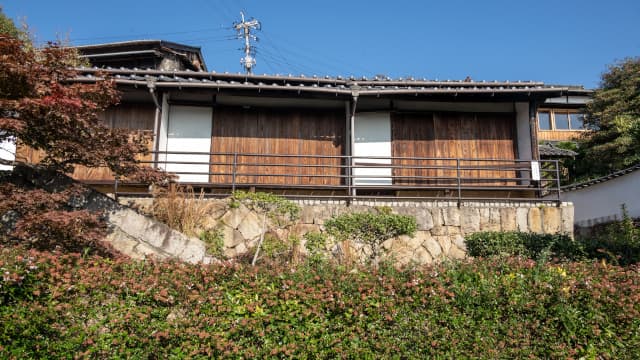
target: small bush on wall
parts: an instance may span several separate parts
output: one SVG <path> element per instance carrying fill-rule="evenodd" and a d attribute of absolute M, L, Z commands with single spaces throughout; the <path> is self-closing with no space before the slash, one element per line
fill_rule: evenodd
<path fill-rule="evenodd" d="M 375 266 L 383 254 L 382 243 L 388 239 L 402 235 L 414 236 L 417 226 L 415 217 L 405 215 L 393 214 L 389 208 L 379 208 L 374 212 L 359 212 L 340 215 L 332 218 L 325 222 L 325 227 L 328 233 L 341 241 L 349 240 L 369 248 L 368 264 Z"/>

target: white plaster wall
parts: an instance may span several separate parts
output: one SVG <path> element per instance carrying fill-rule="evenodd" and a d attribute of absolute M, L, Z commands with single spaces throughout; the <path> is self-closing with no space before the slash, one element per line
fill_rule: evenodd
<path fill-rule="evenodd" d="M 390 167 L 383 167 L 387 164 L 391 164 L 391 135 L 390 114 L 387 112 L 373 112 L 371 113 L 357 113 L 355 119 L 355 128 L 354 132 L 355 138 L 354 148 L 353 152 L 355 165 L 360 164 L 372 164 L 367 167 L 359 167 L 357 166 L 353 168 L 354 180 L 354 185 L 391 185 L 391 178 L 392 172 Z M 370 157 L 383 157 L 373 159 L 359 158 L 359 156 Z"/>
<path fill-rule="evenodd" d="M 14 161 L 15 159 L 16 145 L 14 141 L 4 141 L 0 143 L 0 158 L 5 160 Z M 0 165 L 0 170 L 10 170 L 14 167 L 7 165 Z"/>
<path fill-rule="evenodd" d="M 167 135 L 167 151 L 176 152 L 203 153 L 201 154 L 167 154 L 167 160 L 166 171 L 177 173 L 181 182 L 208 182 L 209 176 L 209 162 L 211 146 L 212 108 L 199 106 L 184 106 L 170 105 Z"/>
<path fill-rule="evenodd" d="M 162 108 L 160 122 L 159 133 L 157 138 L 158 144 L 158 152 L 167 151 L 167 135 L 168 129 L 169 107 L 168 101 L 169 99 L 169 94 L 165 93 L 164 92 L 162 100 Z M 166 154 L 160 154 L 157 155 L 158 166 L 163 169 L 165 168 L 165 164 L 161 163 L 166 160 Z"/>
<path fill-rule="evenodd" d="M 640 217 L 640 171 L 635 171 L 614 179 L 587 187 L 583 189 L 566 192 L 561 193 L 562 201 L 569 201 L 574 203 L 575 210 L 574 221 L 576 225 L 583 226 L 588 226 L 621 218 L 621 205 L 625 204 L 631 217 Z"/>

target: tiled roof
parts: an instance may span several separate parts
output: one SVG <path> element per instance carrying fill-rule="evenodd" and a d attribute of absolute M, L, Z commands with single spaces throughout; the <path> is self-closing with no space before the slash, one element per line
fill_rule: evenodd
<path fill-rule="evenodd" d="M 579 190 L 585 188 L 614 179 L 627 174 L 631 173 L 635 171 L 640 170 L 640 163 L 630 167 L 596 179 L 589 180 L 584 182 L 564 186 L 560 189 L 564 192 L 568 192 L 570 191 Z"/>
<path fill-rule="evenodd" d="M 408 78 L 393 79 L 386 77 L 367 78 L 363 77 L 342 77 L 294 75 L 259 75 L 188 71 L 169 71 L 133 69 L 122 68 L 118 69 L 79 68 L 76 81 L 94 81 L 101 72 L 113 77 L 119 85 L 154 86 L 158 88 L 200 88 L 223 89 L 228 88 L 239 89 L 271 90 L 341 94 L 345 95 L 376 96 L 388 94 L 400 95 L 437 94 L 484 94 L 488 95 L 501 94 L 549 94 L 574 92 L 581 93 L 586 91 L 582 87 L 546 85 L 542 82 L 524 81 L 481 81 L 435 80 Z"/>
<path fill-rule="evenodd" d="M 571 150 L 559 148 L 551 144 L 542 144 L 538 146 L 539 152 L 541 156 L 547 156 L 568 157 L 572 157 L 577 155 L 577 153 Z"/>

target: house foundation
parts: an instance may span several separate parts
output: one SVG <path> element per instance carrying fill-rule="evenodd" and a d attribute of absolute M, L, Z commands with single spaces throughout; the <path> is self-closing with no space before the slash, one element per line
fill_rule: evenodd
<path fill-rule="evenodd" d="M 481 231 L 516 231 L 552 234 L 561 233 L 573 236 L 573 219 L 574 209 L 572 203 L 562 203 L 558 206 L 534 202 L 467 202 L 433 201 L 355 201 L 350 204 L 340 200 L 320 200 L 307 199 L 296 201 L 301 207 L 300 218 L 294 223 L 284 227 L 268 223 L 266 231 L 271 238 L 296 243 L 300 252 L 305 253 L 305 234 L 312 232 L 324 232 L 324 222 L 334 216 L 346 213 L 371 211 L 380 207 L 388 207 L 394 213 L 416 217 L 417 231 L 413 237 L 405 236 L 389 239 L 382 244 L 386 254 L 391 256 L 399 265 L 414 264 L 419 265 L 467 257 L 464 236 Z M 228 199 L 207 199 L 211 204 L 211 214 L 202 229 L 217 229 L 224 238 L 222 252 L 226 257 L 231 258 L 252 254 L 259 241 L 263 224 L 263 217 L 243 205 L 230 206 Z M 369 250 L 357 243 L 334 242 L 330 238 L 326 246 L 326 252 L 331 256 L 342 256 L 346 251 L 361 260 L 366 258 Z M 153 198 L 120 198 L 121 203 L 136 206 L 143 210 L 151 206 Z"/>

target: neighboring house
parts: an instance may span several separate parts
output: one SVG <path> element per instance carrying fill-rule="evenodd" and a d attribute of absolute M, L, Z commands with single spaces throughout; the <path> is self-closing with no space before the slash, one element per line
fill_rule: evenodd
<path fill-rule="evenodd" d="M 610 175 L 585 182 L 570 185 L 562 188 L 561 201 L 571 201 L 574 205 L 574 222 L 576 226 L 585 227 L 621 219 L 621 205 L 625 205 L 629 215 L 634 218 L 640 218 L 640 164 L 624 169 Z"/>
<path fill-rule="evenodd" d="M 104 44 L 90 45 L 81 46 L 77 47 L 81 57 L 89 61 L 93 66 L 119 68 L 119 67 L 152 69 L 163 70 L 184 70 L 205 71 L 207 70 L 199 47 L 195 47 L 161 40 L 139 40 L 137 41 L 128 41 Z"/>
<path fill-rule="evenodd" d="M 179 174 L 179 181 L 223 194 L 238 188 L 263 189 L 295 196 L 311 195 L 319 197 L 346 198 L 357 196 L 381 196 L 434 198 L 536 200 L 557 185 L 555 164 L 541 166 L 538 145 L 539 108 L 549 99 L 586 95 L 586 91 L 579 87 L 549 85 L 527 81 L 436 81 L 423 79 L 355 78 L 279 75 L 254 75 L 191 71 L 185 59 L 200 61 L 202 71 L 205 65 L 197 48 L 157 41 L 132 42 L 79 47 L 80 52 L 97 67 L 79 69 L 78 82 L 93 82 L 101 71 L 113 77 L 122 93 L 121 104 L 102 116 L 108 125 L 150 134 L 148 164 Z M 73 176 L 89 183 L 112 186 L 114 179 L 107 171 L 80 169 Z M 37 154 L 19 148 L 20 158 L 37 162 Z M 148 54 L 154 63 L 143 69 L 139 67 Z M 160 48 L 150 52 L 141 45 Z"/>

